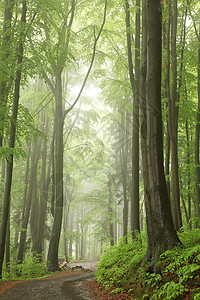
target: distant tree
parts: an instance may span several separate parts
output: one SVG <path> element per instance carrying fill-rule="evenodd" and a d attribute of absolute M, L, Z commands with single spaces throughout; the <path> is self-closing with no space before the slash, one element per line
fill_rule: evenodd
<path fill-rule="evenodd" d="M 200 218 L 200 154 L 199 150 L 200 142 L 200 27 L 199 23 L 197 26 L 197 23 L 194 17 L 192 17 L 194 27 L 196 36 L 197 36 L 198 42 L 198 61 L 197 70 L 198 74 L 197 79 L 198 99 L 197 111 L 196 124 L 195 144 L 195 157 L 196 175 L 196 201 L 197 213 L 197 217 Z M 199 25 L 199 29 L 198 27 Z"/>
<path fill-rule="evenodd" d="M 37 200 L 36 199 L 37 193 L 36 195 L 37 189 L 37 180 L 38 164 L 40 156 L 41 140 L 41 138 L 40 138 L 34 143 L 33 148 L 31 155 L 31 166 L 30 171 L 29 188 L 27 194 L 27 195 L 24 199 L 24 203 L 22 219 L 22 230 L 20 234 L 20 239 L 18 252 L 18 256 L 17 260 L 19 264 L 23 262 L 25 247 L 26 238 L 28 225 L 30 216 L 31 208 L 32 204 L 34 208 L 34 206 Z M 27 188 L 25 185 L 25 189 Z"/>

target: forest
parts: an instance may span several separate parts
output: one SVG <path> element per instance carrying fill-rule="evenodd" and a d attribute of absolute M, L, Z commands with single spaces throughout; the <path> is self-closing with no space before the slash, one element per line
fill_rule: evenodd
<path fill-rule="evenodd" d="M 29 265 L 36 277 L 44 273 L 59 271 L 59 258 L 63 258 L 68 262 L 95 259 L 100 259 L 96 280 L 106 288 L 115 287 L 114 293 L 125 291 L 133 295 L 146 275 L 146 286 L 159 287 L 159 293 L 148 299 L 200 299 L 200 185 L 200 3 L 196 0 L 13 0 L 0 0 L 0 189 L 0 280 L 16 278 L 28 273 Z M 174 284 L 163 286 L 163 272 L 170 272 Z M 198 283 L 191 293 L 190 281 L 193 277 Z M 186 292 L 195 298 L 176 298 Z M 134 280 L 139 282 L 136 289 L 132 285 Z"/>

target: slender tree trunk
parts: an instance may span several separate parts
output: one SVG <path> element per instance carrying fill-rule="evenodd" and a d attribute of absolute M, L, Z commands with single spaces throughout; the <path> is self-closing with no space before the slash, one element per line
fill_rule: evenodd
<path fill-rule="evenodd" d="M 35 248 L 32 249 L 38 254 L 42 254 L 44 238 L 44 228 L 47 210 L 48 196 L 49 186 L 51 178 L 50 179 L 51 165 L 51 155 L 52 147 L 49 154 L 49 161 L 47 173 L 46 175 L 47 155 L 47 141 L 44 141 L 42 153 L 42 169 L 41 176 L 40 199 L 38 213 L 38 220 L 35 245 Z M 49 128 L 48 123 L 47 121 L 46 128 L 46 133 L 47 135 Z"/>
<path fill-rule="evenodd" d="M 2 269 L 4 257 L 5 246 L 6 232 L 8 220 L 9 211 L 10 207 L 10 196 L 12 183 L 13 165 L 13 153 L 11 153 L 7 159 L 7 163 L 6 184 L 4 194 L 3 213 L 1 222 L 0 235 L 0 280 L 2 277 Z M 20 94 L 21 72 L 23 71 L 19 67 L 17 70 L 16 74 L 14 94 L 13 108 L 12 115 L 10 133 L 9 147 L 12 151 L 14 149 L 15 143 L 16 128 L 15 124 L 17 119 Z M 18 51 L 17 60 L 18 67 L 22 65 L 23 53 L 24 48 L 23 43 L 24 43 L 23 39 L 24 31 L 22 31 L 20 35 L 19 47 Z M 26 11 L 27 13 L 26 1 L 23 1 L 21 21 L 22 27 L 26 22 Z"/>
<path fill-rule="evenodd" d="M 123 201 L 124 205 L 123 210 L 123 236 L 125 237 L 127 236 L 128 228 L 128 208 L 127 189 L 127 173 L 128 153 L 128 134 L 129 130 L 128 125 L 128 118 L 126 117 L 125 119 L 125 115 L 127 116 L 128 112 L 121 111 L 121 114 L 122 118 L 121 123 L 119 126 L 119 132 L 120 152 L 120 163 L 122 180 L 123 196 Z"/>
<path fill-rule="evenodd" d="M 171 97 L 169 103 L 169 129 L 172 146 L 172 207 L 173 219 L 176 230 L 180 230 L 182 226 L 182 220 L 180 206 L 180 190 L 179 185 L 178 162 L 178 108 L 177 103 L 178 99 L 177 90 L 177 58 L 176 47 L 177 25 L 177 15 L 178 17 L 177 8 L 177 0 L 175 0 L 173 7 L 172 30 L 172 49 L 171 54 L 172 52 L 172 86 Z"/>
<path fill-rule="evenodd" d="M 197 118 L 196 127 L 195 146 L 195 157 L 196 175 L 196 201 L 197 213 L 197 217 L 200 218 L 200 165 L 199 150 L 200 142 L 199 144 L 200 132 L 200 32 L 199 30 L 198 41 L 199 45 L 198 50 L 198 99 Z"/>
<path fill-rule="evenodd" d="M 39 228 L 37 228 L 38 224 L 38 216 L 39 206 L 38 189 L 38 184 L 37 173 L 37 169 L 36 167 L 35 174 L 36 175 L 35 177 L 33 183 L 32 181 L 33 189 L 31 197 L 32 198 L 31 201 L 30 220 L 30 228 L 32 240 L 32 252 L 36 251 L 35 250 L 36 242 L 37 230 L 39 230 Z M 28 223 L 27 226 L 28 228 Z"/>
<path fill-rule="evenodd" d="M 55 118 L 54 120 L 53 135 L 52 139 L 52 143 L 51 147 L 52 151 L 51 152 L 52 168 L 52 184 L 51 201 L 51 213 L 54 218 L 54 209 L 55 193 Z"/>
<path fill-rule="evenodd" d="M 15 216 L 15 223 L 17 228 L 15 229 L 14 240 L 14 246 L 15 252 L 18 248 L 18 247 L 19 231 L 20 225 L 21 221 L 20 223 L 21 219 L 21 211 L 18 211 L 16 215 Z"/>
<path fill-rule="evenodd" d="M 67 262 L 68 260 L 68 252 L 67 245 L 68 247 L 67 236 L 67 211 L 66 212 L 67 208 L 67 203 L 66 194 L 64 197 L 64 210 L 63 215 L 64 213 L 63 222 L 63 236 L 64 248 L 65 258 Z"/>
<path fill-rule="evenodd" d="M 70 259 L 72 259 L 73 253 L 73 239 L 72 234 L 69 239 L 69 243 L 68 244 L 69 246 L 68 251 Z M 74 221 L 74 217 L 73 212 L 70 216 L 69 232 L 72 233 L 74 232 L 74 226 L 73 228 Z M 84 232 L 83 229 L 83 225 L 82 228 L 82 250 L 81 250 L 83 254 L 83 236 Z M 84 257 L 84 256 L 85 255 L 81 256 Z M 83 216 L 82 217 L 83 219 Z"/>
<path fill-rule="evenodd" d="M 167 12 L 168 20 L 168 25 L 166 21 L 163 22 L 163 48 L 167 53 L 167 55 L 166 60 L 163 61 L 163 65 L 166 66 L 165 88 L 164 97 L 164 98 L 168 99 L 170 98 L 169 85 L 170 85 L 169 81 L 170 61 L 170 45 L 169 47 L 170 41 L 169 43 L 170 37 L 170 31 L 171 21 L 169 12 Z M 169 131 L 168 116 L 168 103 L 166 103 L 166 116 L 167 122 L 165 130 L 166 131 L 165 136 L 165 173 L 166 179 L 169 175 L 170 167 L 170 145 L 171 147 Z M 167 187 L 169 198 L 171 198 L 170 191 L 170 182 L 169 178 L 165 181 L 167 181 Z M 164 3 L 163 1 L 162 8 L 162 12 Z"/>
<path fill-rule="evenodd" d="M 112 200 L 112 182 L 111 178 L 110 178 L 107 184 L 108 186 L 108 205 L 109 221 L 109 225 L 110 245 L 113 246 L 114 246 L 114 235 L 113 220 L 112 222 L 113 217 Z"/>
<path fill-rule="evenodd" d="M 181 198 L 183 207 L 185 214 L 187 224 L 188 224 L 190 219 L 189 220 L 188 213 L 184 197 L 183 193 L 180 194 Z M 182 189 L 180 189 L 182 192 L 183 185 L 181 179 L 180 182 L 180 188 Z"/>
<path fill-rule="evenodd" d="M 15 1 L 13 0 L 4 0 L 4 18 L 3 29 L 2 50 L 2 62 L 6 65 L 3 65 L 3 71 L 1 75 L 0 84 L 0 108 L 1 106 L 0 115 L 0 147 L 4 146 L 3 145 L 4 125 L 4 121 L 7 107 L 8 97 L 12 83 L 12 80 L 7 72 L 9 68 L 9 64 L 8 60 L 11 53 L 11 28 L 12 16 L 13 8 Z"/>
<path fill-rule="evenodd" d="M 49 248 L 48 255 L 48 267 L 49 271 L 53 272 L 59 270 L 58 263 L 58 250 L 60 238 L 62 224 L 63 206 L 63 114 L 62 91 L 62 84 L 61 80 L 62 68 L 58 67 L 57 71 L 55 93 L 56 93 L 55 98 L 56 103 L 55 116 L 55 164 L 55 197 L 54 216 L 54 220 Z"/>
<path fill-rule="evenodd" d="M 133 104 L 133 132 L 132 137 L 133 135 L 132 148 L 132 183 L 133 191 L 131 205 L 131 225 L 132 237 L 135 238 L 135 230 L 140 232 L 139 213 L 139 199 L 140 201 L 139 194 L 139 163 L 140 159 L 139 154 L 139 103 L 140 91 L 139 93 L 140 87 L 140 0 L 136 0 L 136 21 L 135 19 L 136 25 L 135 48 L 135 88 Z"/>
<path fill-rule="evenodd" d="M 80 232 L 79 231 L 79 224 L 78 213 L 78 209 L 77 211 L 76 226 L 76 261 L 78 261 L 79 257 L 79 238 L 78 237 Z"/>
<path fill-rule="evenodd" d="M 2 161 L 1 174 L 1 180 L 0 195 L 1 199 L 3 199 L 5 184 L 6 167 L 6 165 L 5 160 Z M 2 204 L 4 203 L 0 203 L 0 219 L 2 216 Z"/>
<path fill-rule="evenodd" d="M 36 180 L 35 180 L 37 176 L 37 170 L 40 152 L 40 149 L 41 139 L 38 144 L 37 141 L 34 146 L 31 159 L 32 159 L 31 164 L 30 179 L 29 184 L 29 188 L 25 204 L 24 213 L 23 217 L 22 218 L 22 230 L 20 234 L 20 240 L 18 254 L 18 263 L 22 263 L 24 256 L 25 245 L 27 232 L 28 225 L 30 214 L 33 197 L 33 193 L 37 188 Z"/>
<path fill-rule="evenodd" d="M 191 162 L 190 157 L 190 145 L 189 134 L 188 121 L 186 121 L 186 131 L 187 147 L 187 185 L 188 193 L 187 191 L 188 197 L 188 219 L 187 221 L 191 219 L 191 177 L 190 166 Z"/>
<path fill-rule="evenodd" d="M 147 198 L 149 187 L 149 172 L 147 154 L 148 153 L 147 146 L 147 116 L 146 89 L 146 85 L 147 63 L 147 27 L 146 6 L 146 0 L 142 0 L 142 41 L 141 62 L 141 68 L 140 89 L 141 98 L 140 96 L 141 118 L 141 145 L 142 159 L 144 190 L 144 196 L 145 206 L 146 206 L 148 202 L 147 203 L 148 198 Z"/>
<path fill-rule="evenodd" d="M 9 209 L 8 224 L 7 222 L 6 238 L 6 270 L 10 275 L 10 211 Z"/>
<path fill-rule="evenodd" d="M 126 22 L 127 38 L 128 60 L 129 71 L 130 79 L 131 86 L 133 94 L 133 118 L 132 141 L 132 180 L 131 203 L 131 225 L 132 237 L 135 238 L 135 230 L 140 231 L 139 220 L 139 100 L 140 78 L 140 0 L 136 0 L 136 25 L 135 48 L 135 79 L 133 74 L 132 51 L 131 43 L 130 24 L 130 12 L 129 1 L 125 0 Z"/>

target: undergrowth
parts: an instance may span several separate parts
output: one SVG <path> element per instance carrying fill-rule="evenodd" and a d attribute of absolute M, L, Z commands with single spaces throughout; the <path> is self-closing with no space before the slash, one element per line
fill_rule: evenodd
<path fill-rule="evenodd" d="M 35 256 L 30 256 L 26 258 L 22 264 L 17 264 L 16 262 L 12 262 L 10 265 L 10 272 L 6 271 L 6 268 L 4 264 L 3 271 L 3 276 L 2 281 L 9 280 L 20 280 L 29 279 L 40 278 L 44 277 L 48 275 L 49 277 L 49 273 L 47 267 L 46 261 L 43 260 L 42 255 L 33 255 Z"/>
<path fill-rule="evenodd" d="M 138 235 L 138 239 L 135 241 L 128 240 L 128 244 L 126 244 L 124 239 L 122 239 L 114 246 L 107 249 L 104 253 L 98 265 L 98 269 L 95 276 L 99 284 L 105 289 L 112 290 L 112 293 L 128 292 L 135 299 L 196 299 L 194 300 L 200 299 L 200 229 L 191 229 L 188 227 L 183 229 L 179 235 L 182 245 L 167 251 L 160 256 L 160 260 L 157 264 L 160 274 L 152 274 L 146 273 L 146 267 L 140 267 L 146 252 L 146 241 L 143 235 Z"/>

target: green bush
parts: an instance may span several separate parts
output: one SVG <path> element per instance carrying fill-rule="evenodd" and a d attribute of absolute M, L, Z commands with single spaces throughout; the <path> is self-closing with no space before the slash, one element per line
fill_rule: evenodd
<path fill-rule="evenodd" d="M 45 276 L 50 273 L 48 271 L 46 262 L 42 260 L 42 256 L 40 255 L 33 255 L 35 256 L 30 256 L 26 258 L 24 262 L 20 265 L 18 265 L 18 271 L 20 275 L 20 278 L 25 279 L 29 278 L 27 279 L 39 278 Z"/>

